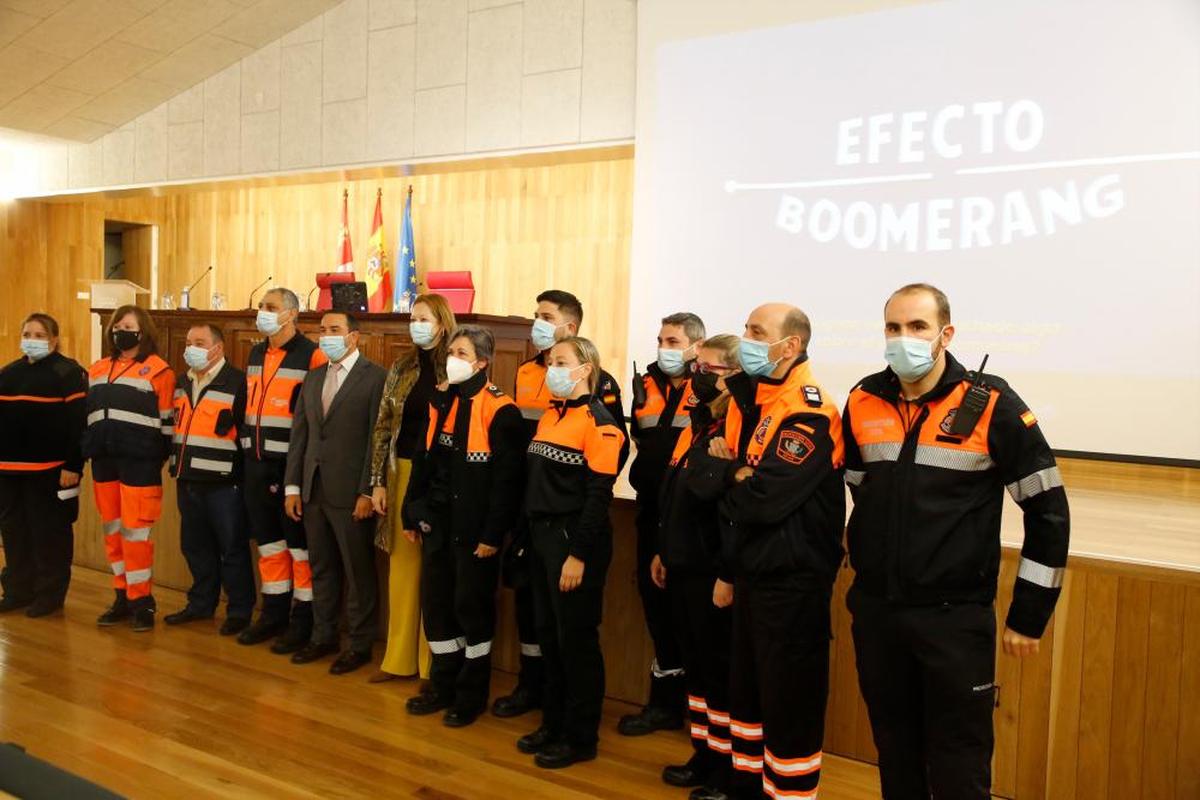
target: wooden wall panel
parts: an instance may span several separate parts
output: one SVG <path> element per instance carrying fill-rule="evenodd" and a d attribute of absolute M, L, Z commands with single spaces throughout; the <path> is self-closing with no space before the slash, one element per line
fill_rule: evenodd
<path fill-rule="evenodd" d="M 1086 608 L 1082 622 L 1084 629 L 1084 657 L 1081 679 L 1082 706 L 1080 711 L 1078 759 L 1076 765 L 1076 797 L 1103 800 L 1108 797 L 1108 770 L 1112 721 L 1113 674 L 1116 636 L 1117 576 L 1092 574 L 1088 578 Z"/>
<path fill-rule="evenodd" d="M 1179 727 L 1175 740 L 1177 747 L 1177 768 L 1175 794 L 1177 800 L 1200 797 L 1200 586 L 1188 586 L 1183 614 L 1179 623 L 1182 628 L 1182 653 L 1180 661 L 1180 694 Z"/>

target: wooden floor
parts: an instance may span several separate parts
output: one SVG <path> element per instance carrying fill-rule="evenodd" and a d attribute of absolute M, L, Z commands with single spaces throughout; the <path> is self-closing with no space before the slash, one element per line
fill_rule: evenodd
<path fill-rule="evenodd" d="M 514 739 L 537 725 L 536 714 L 509 721 L 487 715 L 469 729 L 445 729 L 438 716 L 417 718 L 406 715 L 403 702 L 418 689 L 412 680 L 368 685 L 369 667 L 348 676 L 329 676 L 327 662 L 295 667 L 263 646 L 247 648 L 216 634 L 216 623 L 196 623 L 181 629 L 159 627 L 150 634 L 134 634 L 128 628 L 98 629 L 93 620 L 112 599 L 106 574 L 77 567 L 65 614 L 35 621 L 17 613 L 0 617 L 0 740 L 21 743 L 30 753 L 131 797 L 286 797 L 557 798 L 586 797 L 686 798 L 687 792 L 660 783 L 661 765 L 683 761 L 690 749 L 683 731 L 630 740 L 615 734 L 616 718 L 631 707 L 612 701 L 606 705 L 599 759 L 558 772 L 540 770 L 514 748 Z M 880 796 L 874 767 L 827 755 L 820 794 L 826 800 L 864 800 Z M 159 590 L 160 616 L 182 606 L 180 592 Z M 512 677 L 498 672 L 493 686 L 506 690 Z"/>

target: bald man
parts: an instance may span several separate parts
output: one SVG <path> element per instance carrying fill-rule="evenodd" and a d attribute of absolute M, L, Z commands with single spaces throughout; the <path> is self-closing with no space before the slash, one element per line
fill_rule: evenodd
<path fill-rule="evenodd" d="M 724 545 L 734 570 L 734 619 L 729 726 L 733 773 L 728 785 L 700 787 L 692 798 L 756 797 L 797 797 L 815 795 L 819 780 L 828 678 L 831 590 L 843 553 L 841 545 L 845 510 L 842 433 L 840 413 L 813 378 L 806 351 L 812 330 L 807 316 L 795 306 L 777 303 L 758 307 L 749 315 L 740 347 L 741 369 L 754 380 L 754 406 L 746 411 L 731 403 L 724 435 L 711 441 L 708 455 L 693 467 L 692 488 L 700 497 L 718 499 Z"/>

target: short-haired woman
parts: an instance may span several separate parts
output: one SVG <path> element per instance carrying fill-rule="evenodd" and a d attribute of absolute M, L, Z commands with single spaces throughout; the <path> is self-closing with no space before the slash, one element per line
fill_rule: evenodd
<path fill-rule="evenodd" d="M 667 591 L 675 633 L 680 643 L 686 679 L 693 754 L 686 764 L 665 767 L 661 776 L 666 783 L 677 786 L 708 786 L 712 791 L 705 797 L 728 793 L 732 762 L 729 704 L 733 587 L 732 568 L 725 557 L 715 502 L 702 502 L 692 488 L 699 473 L 691 469 L 692 455 L 706 453 L 711 438 L 723 436 L 726 413 L 732 400 L 746 408 L 753 405 L 753 390 L 749 379 L 740 369 L 739 354 L 740 337 L 726 334 L 711 337 L 701 343 L 692 365 L 691 388 L 699 403 L 691 413 L 691 425 L 680 434 L 661 488 L 658 551 L 650 567 L 654 582 Z"/>
<path fill-rule="evenodd" d="M 441 387 L 431 406 L 425 446 L 415 462 L 403 510 L 407 529 L 419 531 L 422 552 L 421 601 L 425 630 L 433 656 L 429 690 L 408 700 L 407 711 L 419 716 L 445 709 L 444 724 L 454 728 L 470 724 L 486 709 L 491 672 L 491 653 L 496 613 L 495 602 L 499 572 L 498 550 L 517 523 L 524 469 L 525 437 L 522 415 L 514 402 L 489 380 L 487 373 L 494 356 L 494 337 L 487 328 L 465 324 L 451 334 L 446 368 L 447 384 Z"/>
<path fill-rule="evenodd" d="M 52 317 L 35 312 L 22 323 L 20 348 L 23 355 L 0 370 L 0 529 L 6 562 L 0 576 L 3 591 L 0 612 L 27 607 L 26 616 L 40 618 L 61 609 L 68 589 L 73 551 L 73 525 L 78 515 L 79 482 L 83 466 L 80 444 L 85 422 L 86 374 L 77 362 L 59 353 L 59 325 Z"/>

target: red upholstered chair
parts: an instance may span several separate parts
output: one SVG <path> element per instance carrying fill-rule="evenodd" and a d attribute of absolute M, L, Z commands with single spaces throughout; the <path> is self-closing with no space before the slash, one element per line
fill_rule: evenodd
<path fill-rule="evenodd" d="M 428 272 L 425 277 L 426 292 L 439 294 L 445 297 L 454 313 L 468 313 L 472 311 L 475 294 L 471 273 L 469 270 L 449 271 Z"/>
<path fill-rule="evenodd" d="M 312 310 L 325 312 L 332 309 L 332 285 L 342 283 L 352 283 L 356 281 L 354 272 L 329 272 L 316 274 L 317 284 L 320 290 L 316 307 Z"/>

